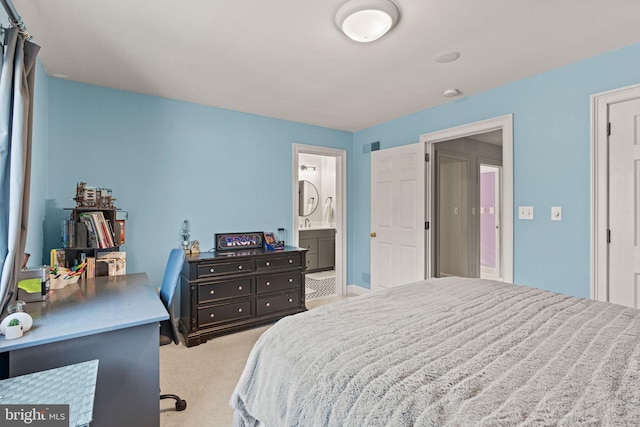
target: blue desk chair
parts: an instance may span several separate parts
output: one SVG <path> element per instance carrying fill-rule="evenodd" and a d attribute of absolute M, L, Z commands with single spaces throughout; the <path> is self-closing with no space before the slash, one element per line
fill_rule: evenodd
<path fill-rule="evenodd" d="M 181 249 L 173 249 L 170 253 L 164 275 L 162 285 L 159 292 L 160 299 L 169 313 L 169 319 L 160 322 L 160 346 L 172 343 L 179 344 L 179 338 L 177 329 L 175 325 L 172 307 L 173 300 L 178 283 L 179 283 L 180 275 L 185 258 L 185 252 Z M 169 398 L 177 400 L 175 405 L 177 412 L 186 409 L 187 403 L 177 395 L 169 394 L 160 394 L 160 399 L 165 399 Z"/>

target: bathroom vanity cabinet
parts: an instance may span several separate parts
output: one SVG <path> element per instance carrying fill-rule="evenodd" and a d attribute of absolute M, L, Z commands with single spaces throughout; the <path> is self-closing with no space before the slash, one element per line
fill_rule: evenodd
<path fill-rule="evenodd" d="M 299 232 L 299 247 L 307 249 L 306 258 L 306 272 L 314 272 L 327 270 L 331 270 L 335 268 L 335 236 L 336 230 L 333 228 L 323 228 L 321 229 L 314 228 L 310 229 L 301 229 Z"/>

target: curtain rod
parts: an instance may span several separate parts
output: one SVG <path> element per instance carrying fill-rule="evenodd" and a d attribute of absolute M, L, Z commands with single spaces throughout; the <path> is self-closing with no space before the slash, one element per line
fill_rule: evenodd
<path fill-rule="evenodd" d="M 0 2 L 4 8 L 8 16 L 11 25 L 18 28 L 20 33 L 24 35 L 30 40 L 31 36 L 28 31 L 22 19 L 16 10 L 11 0 L 0 0 Z"/>

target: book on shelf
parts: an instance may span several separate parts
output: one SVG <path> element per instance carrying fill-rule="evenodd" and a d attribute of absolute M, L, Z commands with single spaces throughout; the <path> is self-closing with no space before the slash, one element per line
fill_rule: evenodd
<path fill-rule="evenodd" d="M 100 237 L 102 248 L 108 248 L 114 246 L 114 245 L 107 227 L 105 217 L 101 211 L 97 211 L 95 212 L 91 212 L 92 217 L 94 218 L 94 222 L 98 231 Z"/>
<path fill-rule="evenodd" d="M 87 278 L 91 278 L 95 277 L 95 257 L 86 257 L 86 266 L 85 273 Z"/>
<path fill-rule="evenodd" d="M 116 241 L 117 245 L 124 245 L 125 241 L 125 220 L 120 219 L 116 219 Z"/>
<path fill-rule="evenodd" d="M 102 252 L 97 254 L 95 261 L 95 277 L 106 276 L 126 275 L 126 252 L 119 252 Z"/>
<path fill-rule="evenodd" d="M 100 244 L 98 235 L 95 224 L 94 225 L 93 217 L 87 213 L 79 213 L 79 218 L 86 228 L 87 232 L 87 247 L 92 248 L 102 248 L 102 245 Z"/>
<path fill-rule="evenodd" d="M 103 213 L 100 211 L 95 212 L 83 212 L 78 215 L 79 219 L 84 223 L 87 229 L 87 239 L 88 247 L 94 247 L 102 249 L 109 248 L 116 246 L 112 229 L 109 223 L 105 218 Z"/>

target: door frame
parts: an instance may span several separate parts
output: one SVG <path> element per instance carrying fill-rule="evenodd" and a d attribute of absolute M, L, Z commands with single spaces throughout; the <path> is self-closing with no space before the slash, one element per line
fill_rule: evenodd
<path fill-rule="evenodd" d="M 336 209 L 335 213 L 336 233 L 336 250 L 335 254 L 336 262 L 335 268 L 336 274 L 336 289 L 340 295 L 346 295 L 347 291 L 347 172 L 347 150 L 293 143 L 292 148 L 293 155 L 292 160 L 292 230 L 293 237 L 292 246 L 299 246 L 299 224 L 298 217 L 299 209 L 298 186 L 299 176 L 298 159 L 300 154 L 309 154 L 336 158 Z"/>
<path fill-rule="evenodd" d="M 425 144 L 425 152 L 429 154 L 430 159 L 434 159 L 434 144 L 442 142 L 497 130 L 502 130 L 502 167 L 503 177 L 502 210 L 501 214 L 502 222 L 502 233 L 501 238 L 502 258 L 501 262 L 503 282 L 513 283 L 513 230 L 514 226 L 513 203 L 513 114 L 507 115 L 420 135 L 420 142 Z M 430 165 L 434 162 L 428 161 L 426 165 L 427 195 L 425 197 L 427 220 L 431 225 L 434 217 L 433 207 L 434 181 L 433 176 L 435 168 Z M 426 240 L 426 269 L 427 277 L 432 277 L 433 267 L 433 233 L 427 233 Z"/>
<path fill-rule="evenodd" d="M 609 206 L 608 177 L 608 138 L 609 106 L 613 104 L 640 99 L 640 85 L 637 84 L 591 95 L 591 180 L 590 184 L 591 204 L 590 266 L 591 264 L 590 298 L 601 301 L 608 301 L 609 297 L 609 272 L 607 231 L 609 226 L 608 210 Z"/>

